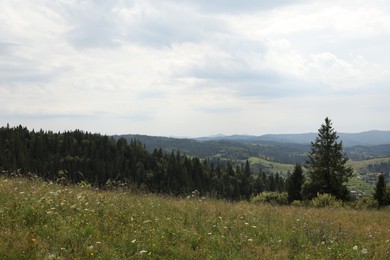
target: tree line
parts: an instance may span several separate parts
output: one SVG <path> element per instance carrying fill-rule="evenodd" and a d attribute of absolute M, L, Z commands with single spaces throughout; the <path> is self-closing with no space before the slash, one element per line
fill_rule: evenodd
<path fill-rule="evenodd" d="M 0 170 L 4 173 L 17 172 L 24 176 L 34 174 L 45 180 L 52 181 L 62 180 L 70 183 L 87 182 L 99 188 L 104 188 L 108 185 L 129 185 L 152 192 L 179 195 L 186 195 L 196 190 L 202 194 L 208 194 L 218 197 L 232 200 L 249 199 L 252 195 L 265 191 L 276 191 L 280 192 L 286 190 L 285 180 L 277 174 L 265 173 L 260 170 L 256 175 L 252 172 L 248 160 L 244 163 L 234 163 L 228 160 L 202 159 L 182 155 L 178 150 L 167 154 L 160 149 L 156 149 L 152 152 L 148 152 L 143 144 L 135 139 L 129 142 L 123 138 L 116 140 L 108 136 L 90 133 L 79 130 L 54 133 L 50 131 L 31 131 L 22 126 L 12 127 L 0 127 Z"/>
<path fill-rule="evenodd" d="M 254 175 L 247 160 L 245 163 L 234 163 L 230 160 L 204 159 L 182 155 L 179 151 L 169 153 L 163 152 L 161 148 L 149 153 L 141 142 L 135 139 L 129 142 L 124 138 L 115 139 L 104 135 L 88 133 L 78 130 L 59 133 L 29 130 L 25 127 L 20 126 L 11 128 L 9 126 L 0 128 L 0 171 L 5 173 L 16 172 L 22 175 L 27 175 L 35 174 L 46 180 L 61 180 L 67 182 L 76 183 L 84 181 L 101 188 L 120 184 L 134 186 L 150 192 L 178 195 L 187 195 L 196 190 L 199 193 L 232 200 L 249 199 L 254 195 L 266 191 L 282 192 L 287 191 L 289 203 L 295 200 L 310 200 L 321 194 L 329 194 L 340 200 L 350 200 L 350 192 L 347 188 L 347 183 L 353 172 L 352 168 L 347 164 L 348 158 L 343 151 L 342 142 L 338 142 L 337 132 L 333 129 L 330 119 L 326 118 L 318 131 L 318 135 L 312 144 L 305 164 L 306 174 L 299 163 L 285 181 L 279 174 L 265 173 L 260 170 Z M 386 187 L 383 176 L 378 180 L 375 197 L 381 207 L 390 204 L 390 188 Z"/>

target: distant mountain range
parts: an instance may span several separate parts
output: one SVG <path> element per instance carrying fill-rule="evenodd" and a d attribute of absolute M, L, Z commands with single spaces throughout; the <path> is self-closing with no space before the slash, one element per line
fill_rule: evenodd
<path fill-rule="evenodd" d="M 265 142 L 289 143 L 292 144 L 302 144 L 306 145 L 310 143 L 316 139 L 317 133 L 305 133 L 301 134 L 268 134 L 259 136 L 249 135 L 218 135 L 205 137 L 195 138 L 195 140 L 207 141 L 216 140 L 222 140 L 237 141 L 241 142 L 257 144 Z M 374 130 L 358 133 L 337 133 L 340 139 L 343 143 L 344 147 L 361 146 L 374 146 L 379 145 L 390 144 L 390 131 L 385 131 Z"/>
<path fill-rule="evenodd" d="M 253 157 L 259 157 L 271 161 L 276 162 L 293 164 L 297 162 L 303 163 L 307 158 L 307 153 L 310 149 L 311 142 L 314 141 L 317 135 L 316 133 L 308 133 L 304 134 L 269 134 L 260 136 L 244 135 L 217 135 L 192 139 L 188 138 L 181 138 L 163 137 L 140 135 L 120 135 L 112 136 L 116 139 L 125 138 L 129 141 L 135 139 L 141 141 L 149 151 L 153 152 L 154 149 L 161 149 L 166 152 L 179 151 L 183 154 L 204 158 L 223 158 L 235 160 L 244 160 Z M 344 150 L 351 159 L 356 160 L 390 157 L 390 131 L 369 131 L 360 133 L 338 133 L 340 141 L 343 141 Z"/>

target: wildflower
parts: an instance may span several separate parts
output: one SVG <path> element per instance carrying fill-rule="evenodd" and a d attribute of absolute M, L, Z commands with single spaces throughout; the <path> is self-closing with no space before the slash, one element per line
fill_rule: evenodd
<path fill-rule="evenodd" d="M 256 229 L 257 227 L 256 226 L 252 226 L 252 228 Z"/>
<path fill-rule="evenodd" d="M 144 254 L 148 252 L 149 251 L 143 250 L 142 250 L 138 253 L 143 254 Z"/>
<path fill-rule="evenodd" d="M 249 237 L 248 242 L 252 242 L 254 240 L 250 238 Z"/>
<path fill-rule="evenodd" d="M 130 242 L 134 244 L 136 241 L 136 239 L 135 239 Z"/>
<path fill-rule="evenodd" d="M 245 225 L 249 225 L 249 223 L 245 222 Z"/>
<path fill-rule="evenodd" d="M 368 252 L 369 251 L 365 248 L 364 247 L 361 251 L 362 254 L 367 254 Z"/>
<path fill-rule="evenodd" d="M 354 251 L 355 249 L 355 252 L 358 248 L 358 246 L 356 244 L 353 248 Z"/>
<path fill-rule="evenodd" d="M 212 233 L 210 232 L 207 233 L 208 235 L 212 235 Z"/>

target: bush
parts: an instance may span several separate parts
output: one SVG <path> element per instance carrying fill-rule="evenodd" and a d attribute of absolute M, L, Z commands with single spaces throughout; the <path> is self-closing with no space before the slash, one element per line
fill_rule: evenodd
<path fill-rule="evenodd" d="M 288 196 L 287 192 L 281 192 L 283 193 L 275 192 L 263 192 L 259 194 L 252 198 L 251 202 L 257 204 L 262 204 L 266 203 L 274 205 L 288 205 Z"/>
<path fill-rule="evenodd" d="M 362 197 L 357 200 L 353 202 L 352 207 L 356 209 L 374 209 L 378 208 L 378 204 L 377 200 L 376 200 L 371 197 Z"/>
<path fill-rule="evenodd" d="M 299 207 L 303 206 L 304 203 L 302 201 L 298 200 L 293 200 L 295 201 L 292 201 L 290 205 L 297 207 Z"/>
<path fill-rule="evenodd" d="M 311 206 L 319 208 L 326 207 L 330 207 L 337 208 L 342 207 L 342 202 L 336 199 L 336 197 L 331 194 L 323 193 L 325 194 L 317 194 L 317 197 L 313 198 L 310 203 Z"/>

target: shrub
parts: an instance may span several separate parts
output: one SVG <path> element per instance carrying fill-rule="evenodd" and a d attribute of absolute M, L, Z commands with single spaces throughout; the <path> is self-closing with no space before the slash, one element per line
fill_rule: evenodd
<path fill-rule="evenodd" d="M 287 192 L 281 192 L 283 193 L 275 192 L 263 192 L 259 194 L 252 198 L 251 202 L 257 204 L 261 204 L 268 203 L 274 205 L 287 205 L 288 203 L 288 196 Z"/>
<path fill-rule="evenodd" d="M 352 207 L 356 209 L 374 209 L 378 208 L 378 201 L 374 199 L 371 197 L 362 197 L 357 200 L 353 202 Z"/>
<path fill-rule="evenodd" d="M 291 202 L 291 205 L 296 207 L 300 207 L 303 206 L 303 202 L 299 200 L 295 200 Z"/>
<path fill-rule="evenodd" d="M 319 208 L 325 207 L 329 207 L 338 208 L 342 206 L 342 202 L 336 199 L 336 197 L 331 194 L 325 193 L 323 194 L 317 194 L 317 197 L 313 198 L 310 203 L 311 205 L 311 206 Z"/>

